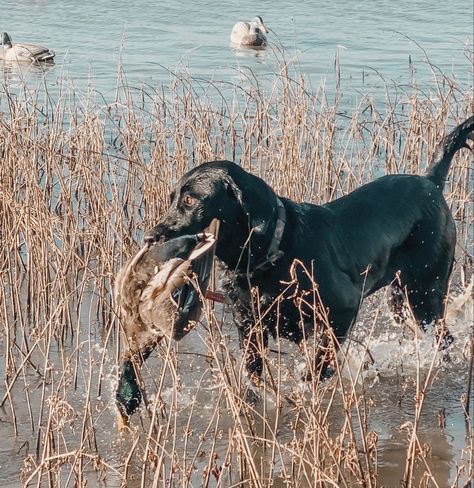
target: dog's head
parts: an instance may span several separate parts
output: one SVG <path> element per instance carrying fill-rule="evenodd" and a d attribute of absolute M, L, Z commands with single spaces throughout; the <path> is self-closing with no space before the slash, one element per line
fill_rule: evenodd
<path fill-rule="evenodd" d="M 145 238 L 148 242 L 166 240 L 179 236 L 198 233 L 208 226 L 214 217 L 221 221 L 216 253 L 228 266 L 247 265 L 249 257 L 254 261 L 264 255 L 272 238 L 274 227 L 278 212 L 275 193 L 263 180 L 247 172 L 236 164 L 229 161 L 215 161 L 205 163 L 191 170 L 180 179 L 175 189 L 171 194 L 171 205 L 167 212 L 159 223 L 147 233 Z"/>

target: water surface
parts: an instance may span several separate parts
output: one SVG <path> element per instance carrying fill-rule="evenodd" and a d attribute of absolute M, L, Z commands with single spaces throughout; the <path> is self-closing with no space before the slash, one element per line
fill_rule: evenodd
<path fill-rule="evenodd" d="M 166 0 L 158 4 L 146 1 L 110 2 L 55 0 L 13 2 L 3 0 L 2 28 L 10 33 L 14 41 L 28 41 L 46 45 L 56 51 L 56 67 L 46 73 L 49 80 L 64 76 L 70 77 L 75 85 L 84 89 L 89 85 L 108 95 L 113 94 L 116 84 L 118 65 L 122 66 L 130 85 L 145 83 L 156 86 L 174 79 L 171 73 L 185 69 L 198 78 L 237 82 L 239 69 L 249 69 L 259 77 L 274 73 L 281 59 L 294 60 L 301 73 L 308 78 L 315 90 L 328 78 L 327 86 L 331 89 L 334 79 L 334 62 L 337 55 L 341 62 L 341 85 L 345 97 L 352 102 L 359 98 L 358 91 L 384 96 L 385 84 L 410 84 L 414 75 L 422 86 L 434 86 L 432 73 L 449 75 L 469 85 L 472 79 L 472 65 L 467 57 L 472 56 L 473 6 L 464 0 L 451 0 L 436 3 L 420 1 L 372 1 L 350 2 L 338 0 L 333 2 L 303 1 L 291 5 L 280 0 L 259 2 L 257 11 L 254 3 L 248 1 L 232 3 L 209 1 L 186 2 Z M 234 50 L 230 47 L 229 36 L 234 21 L 250 19 L 256 15 L 261 15 L 272 31 L 268 36 L 270 44 L 266 51 Z"/>

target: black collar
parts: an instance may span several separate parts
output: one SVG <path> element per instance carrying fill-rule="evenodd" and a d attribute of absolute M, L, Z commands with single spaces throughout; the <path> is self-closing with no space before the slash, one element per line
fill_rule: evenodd
<path fill-rule="evenodd" d="M 280 198 L 276 195 L 276 201 L 278 213 L 277 219 L 275 225 L 273 237 L 266 254 L 262 261 L 258 262 L 254 268 L 254 271 L 259 270 L 266 269 L 273 264 L 285 254 L 280 248 L 281 241 L 284 233 L 286 221 L 286 213 L 284 205 Z"/>

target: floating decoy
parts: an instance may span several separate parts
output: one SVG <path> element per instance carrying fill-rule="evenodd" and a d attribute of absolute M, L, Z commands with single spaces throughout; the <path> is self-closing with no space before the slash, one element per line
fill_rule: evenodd
<path fill-rule="evenodd" d="M 34 63 L 47 62 L 52 62 L 55 55 L 54 51 L 45 47 L 32 44 L 20 43 L 13 43 L 11 36 L 8 33 L 4 32 L 0 34 L 0 60 L 9 61 Z"/>
<path fill-rule="evenodd" d="M 232 43 L 237 45 L 249 47 L 261 47 L 266 46 L 267 42 L 266 36 L 264 34 L 269 32 L 262 19 L 263 17 L 257 16 L 250 22 L 246 22 L 240 21 L 235 24 L 232 30 L 230 37 Z"/>
<path fill-rule="evenodd" d="M 114 290 L 114 297 L 125 341 L 125 349 L 122 359 L 120 376 L 116 393 L 116 402 L 119 412 L 119 429 L 123 429 L 128 423 L 130 416 L 139 408 L 142 398 L 142 392 L 139 383 L 139 369 L 143 363 L 163 337 L 176 340 L 183 338 L 194 326 L 201 316 L 201 298 L 206 292 L 211 274 L 218 224 L 215 218 L 209 227 L 202 234 L 182 236 L 163 243 L 155 243 L 144 246 L 138 253 L 127 262 L 117 275 Z M 193 283 L 191 278 L 194 274 L 197 278 Z"/>

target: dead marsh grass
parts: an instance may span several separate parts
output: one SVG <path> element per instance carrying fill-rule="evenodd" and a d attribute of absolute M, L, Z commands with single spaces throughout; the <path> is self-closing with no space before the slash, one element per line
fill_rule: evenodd
<path fill-rule="evenodd" d="M 115 101 L 109 104 L 92 94 L 79 94 L 64 84 L 53 98 L 45 89 L 30 91 L 26 86 L 13 90 L 4 85 L 0 94 L 0 236 L 0 370 L 5 384 L 0 388 L 2 431 L 6 439 L 1 477 L 15 486 L 240 486 L 245 487 L 298 486 L 382 487 L 380 438 L 385 434 L 370 427 L 374 400 L 360 365 L 345 376 L 340 366 L 331 382 L 302 385 L 296 361 L 309 362 L 307 353 L 270 353 L 263 392 L 248 394 L 235 335 L 224 319 L 223 309 L 206 308 L 204 324 L 183 344 L 166 345 L 143 367 L 149 391 L 148 414 L 137 415 L 131 432 L 121 438 L 116 431 L 113 396 L 120 350 L 119 329 L 111 301 L 111 282 L 122 262 L 137 249 L 144 231 L 157 221 L 166 207 L 172 183 L 190 166 L 210 159 L 231 158 L 266 179 L 278 192 L 293 199 L 324 203 L 384 173 L 422 173 L 438 139 L 473 110 L 472 90 L 459 87 L 454 80 L 439 80 L 438 92 L 427 94 L 413 87 L 399 90 L 396 97 L 388 88 L 384 103 L 365 98 L 350 111 L 341 108 L 338 95 L 332 102 L 322 88 L 315 93 L 283 65 L 270 88 L 262 89 L 250 75 L 222 95 L 229 88 L 180 76 L 168 88 L 130 87 L 120 78 Z M 447 464 L 452 474 L 441 475 L 420 425 L 426 397 L 436 384 L 440 356 L 432 354 L 432 360 L 413 369 L 399 385 L 401 398 L 411 397 L 410 420 L 394 426 L 403 442 L 402 473 L 393 482 L 407 487 L 470 486 L 474 461 L 472 436 L 467 436 Z M 472 158 L 467 151 L 457 155 L 445 193 L 459 226 L 458 274 L 472 271 L 473 194 Z M 460 356 L 460 383 L 453 386 L 458 406 L 466 405 L 467 366 L 472 355 L 468 344 L 474 344 L 465 329 Z M 380 320 L 382 306 L 375 302 L 369 320 L 368 335 Z M 259 402 L 246 401 L 259 394 Z"/>

